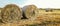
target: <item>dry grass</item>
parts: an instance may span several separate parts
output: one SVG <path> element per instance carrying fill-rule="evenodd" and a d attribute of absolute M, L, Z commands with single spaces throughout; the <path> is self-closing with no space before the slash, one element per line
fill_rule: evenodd
<path fill-rule="evenodd" d="M 60 26 L 60 15 L 58 15 L 59 13 L 51 13 L 49 14 L 49 13 L 48 14 L 46 13 L 46 14 L 43 14 L 36 18 L 35 20 L 25 19 L 16 22 L 16 21 L 12 23 L 2 23 L 2 24 L 0 24 L 0 26 Z M 46 15 L 47 14 L 47 15 Z"/>

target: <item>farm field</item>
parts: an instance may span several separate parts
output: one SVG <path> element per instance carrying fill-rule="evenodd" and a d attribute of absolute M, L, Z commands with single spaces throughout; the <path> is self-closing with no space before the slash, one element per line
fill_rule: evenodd
<path fill-rule="evenodd" d="M 38 16 L 35 20 L 25 19 L 19 21 L 15 21 L 12 23 L 4 23 L 0 24 L 0 26 L 60 26 L 60 12 L 40 12 L 39 14 L 39 18 Z"/>

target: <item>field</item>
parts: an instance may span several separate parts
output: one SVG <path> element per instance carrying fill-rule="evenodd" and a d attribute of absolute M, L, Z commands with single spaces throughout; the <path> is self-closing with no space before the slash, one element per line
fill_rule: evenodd
<path fill-rule="evenodd" d="M 15 21 L 11 23 L 0 23 L 0 26 L 60 26 L 60 12 L 54 11 L 56 12 L 45 12 L 41 11 L 43 12 L 39 11 L 39 16 L 34 19 L 33 17 L 34 20 L 28 19 L 22 19 L 19 21 Z"/>

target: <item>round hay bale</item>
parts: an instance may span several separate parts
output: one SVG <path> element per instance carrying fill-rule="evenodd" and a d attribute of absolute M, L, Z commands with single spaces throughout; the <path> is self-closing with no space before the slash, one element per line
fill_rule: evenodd
<path fill-rule="evenodd" d="M 29 18 L 35 18 L 36 16 L 35 17 L 37 8 L 35 5 L 29 5 L 22 8 L 25 8 L 24 12 L 26 17 Z"/>
<path fill-rule="evenodd" d="M 17 5 L 13 4 L 10 4 L 6 5 L 2 11 L 2 18 L 3 22 L 10 22 L 14 21 L 19 20 L 22 18 L 22 12 L 21 7 L 20 9 Z"/>

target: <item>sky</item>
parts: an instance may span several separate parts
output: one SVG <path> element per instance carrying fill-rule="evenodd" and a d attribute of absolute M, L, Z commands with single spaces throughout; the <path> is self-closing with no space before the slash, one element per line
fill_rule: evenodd
<path fill-rule="evenodd" d="M 37 6 L 39 8 L 60 8 L 60 0 L 0 0 L 0 7 L 3 7 L 8 4 L 15 4 L 19 6 L 19 7 L 23 7 L 27 5 L 32 5 L 33 4 Z"/>

